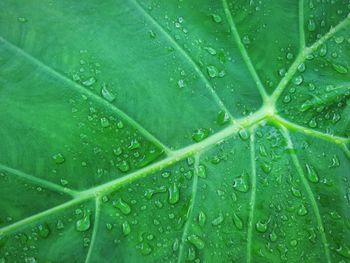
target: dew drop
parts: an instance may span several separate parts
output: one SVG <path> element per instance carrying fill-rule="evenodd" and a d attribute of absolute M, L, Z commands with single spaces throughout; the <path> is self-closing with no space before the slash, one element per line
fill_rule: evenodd
<path fill-rule="evenodd" d="M 245 193 L 248 192 L 249 188 L 249 184 L 248 181 L 249 177 L 247 173 L 245 172 L 243 172 L 241 176 L 233 180 L 233 188 L 238 191 L 241 192 Z"/>
<path fill-rule="evenodd" d="M 65 162 L 65 158 L 64 157 L 61 153 L 58 153 L 52 156 L 53 159 L 56 164 L 61 164 Z"/>
<path fill-rule="evenodd" d="M 83 218 L 79 219 L 76 223 L 76 230 L 80 232 L 84 232 L 88 230 L 89 229 L 91 224 L 90 219 L 90 213 L 89 211 L 85 209 L 84 211 Z"/>
<path fill-rule="evenodd" d="M 202 211 L 200 211 L 198 217 L 198 219 L 199 225 L 203 227 L 205 225 L 206 221 L 206 216 L 204 212 Z"/>
<path fill-rule="evenodd" d="M 314 167 L 308 164 L 305 165 L 307 173 L 307 177 L 311 182 L 316 183 L 320 180 L 319 179 L 317 172 Z"/>
<path fill-rule="evenodd" d="M 224 217 L 222 213 L 219 213 L 218 217 L 216 218 L 211 222 L 213 226 L 217 226 L 221 224 L 224 220 Z"/>
<path fill-rule="evenodd" d="M 113 102 L 115 99 L 116 98 L 115 95 L 114 95 L 107 89 L 107 85 L 104 83 L 102 84 L 101 95 L 102 97 L 109 102 Z"/>
<path fill-rule="evenodd" d="M 188 238 L 187 238 L 189 242 L 195 246 L 196 248 L 200 250 L 204 248 L 205 246 L 205 244 L 203 240 L 199 237 L 198 236 L 193 234 L 193 235 L 188 236 Z"/>
<path fill-rule="evenodd" d="M 131 208 L 128 203 L 127 203 L 120 198 L 119 199 L 113 202 L 113 206 L 117 208 L 125 215 L 126 215 L 130 214 L 131 210 Z"/>
<path fill-rule="evenodd" d="M 192 133 L 192 138 L 195 142 L 199 142 L 203 140 L 209 136 L 209 130 L 205 128 L 200 128 L 196 130 L 195 130 L 193 134 Z"/>
<path fill-rule="evenodd" d="M 233 213 L 233 219 L 234 225 L 238 228 L 236 229 L 242 230 L 243 228 L 243 222 L 239 216 L 235 213 Z"/>
<path fill-rule="evenodd" d="M 265 233 L 267 230 L 268 226 L 268 222 L 264 222 L 260 220 L 256 223 L 256 230 L 261 233 Z"/>
<path fill-rule="evenodd" d="M 177 184 L 174 182 L 173 182 L 168 189 L 168 200 L 170 204 L 176 204 L 179 200 L 180 195 L 180 191 Z"/>
<path fill-rule="evenodd" d="M 130 224 L 126 221 L 124 223 L 123 221 L 122 227 L 122 231 L 124 236 L 126 236 L 130 234 L 131 230 Z"/>
<path fill-rule="evenodd" d="M 210 78 L 214 78 L 218 76 L 219 74 L 218 69 L 214 66 L 212 65 L 207 67 L 207 72 Z"/>

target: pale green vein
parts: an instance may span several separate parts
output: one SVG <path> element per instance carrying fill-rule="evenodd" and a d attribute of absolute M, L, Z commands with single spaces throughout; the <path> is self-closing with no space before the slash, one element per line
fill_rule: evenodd
<path fill-rule="evenodd" d="M 182 262 L 183 256 L 184 254 L 185 244 L 190 226 L 192 222 L 194 205 L 195 204 L 198 187 L 198 173 L 199 161 L 200 157 L 198 153 L 196 156 L 195 154 L 194 172 L 192 188 L 192 194 L 190 202 L 189 209 L 187 215 L 187 217 L 183 232 L 181 239 L 179 254 L 178 259 L 178 263 Z M 184 259 L 183 262 L 185 261 Z"/>
<path fill-rule="evenodd" d="M 251 131 L 250 142 L 250 149 L 251 173 L 251 193 L 249 206 L 250 208 L 248 223 L 247 242 L 247 263 L 250 263 L 252 260 L 252 239 L 254 226 L 253 226 L 256 195 L 256 170 L 255 149 L 255 139 L 254 130 Z"/>
<path fill-rule="evenodd" d="M 231 29 L 232 34 L 235 40 L 237 46 L 247 67 L 255 82 L 264 102 L 268 101 L 268 95 L 254 67 L 246 49 L 243 44 L 240 36 L 234 21 L 228 5 L 227 0 L 222 0 L 223 5 L 225 13 L 226 16 Z"/>
<path fill-rule="evenodd" d="M 38 213 L 16 222 L 10 225 L 4 227 L 0 229 L 0 237 L 7 235 L 11 233 L 27 227 L 46 217 L 52 216 L 53 215 L 68 208 L 83 202 L 89 199 L 90 198 L 85 197 L 81 197 L 79 198 L 73 199 L 67 202 L 49 209 Z"/>
<path fill-rule="evenodd" d="M 156 19 L 147 12 L 146 11 L 137 0 L 129 0 L 134 3 L 135 7 L 143 14 L 145 18 L 147 18 L 150 23 L 157 28 L 158 31 L 162 33 L 162 34 L 180 53 L 187 61 L 193 68 L 195 71 L 205 84 L 207 89 L 208 89 L 216 103 L 217 103 L 219 107 L 229 115 L 231 120 L 230 121 L 234 118 L 233 117 L 230 112 L 226 107 L 221 99 L 217 94 L 213 86 L 197 64 L 188 53 L 185 49 L 180 46 L 174 39 L 163 27 Z"/>
<path fill-rule="evenodd" d="M 299 0 L 299 36 L 300 50 L 302 50 L 304 49 L 306 44 L 305 41 L 304 21 L 304 0 Z"/>
<path fill-rule="evenodd" d="M 49 66 L 44 63 L 22 49 L 11 43 L 2 37 L 0 35 L 0 42 L 7 46 L 8 49 L 22 56 L 35 65 L 39 67 L 43 70 L 60 80 L 64 82 L 89 98 L 102 105 L 107 109 L 115 113 L 120 116 L 132 126 L 140 132 L 143 136 L 156 145 L 164 150 L 167 154 L 171 154 L 171 150 L 156 138 L 141 125 L 128 115 L 120 109 L 106 100 L 94 93 L 85 88 Z"/>
<path fill-rule="evenodd" d="M 85 196 L 92 196 L 104 194 L 108 193 L 123 185 L 130 183 L 138 179 L 143 177 L 148 174 L 158 171 L 171 165 L 179 161 L 188 157 L 204 151 L 212 147 L 233 135 L 238 133 L 241 129 L 246 128 L 258 123 L 266 117 L 266 113 L 263 109 L 245 118 L 236 120 L 233 124 L 217 133 L 200 142 L 176 151 L 170 156 L 158 162 L 120 178 L 114 180 L 106 183 L 102 185 L 92 188 L 81 193 L 78 195 Z"/>
<path fill-rule="evenodd" d="M 93 228 L 93 232 L 92 234 L 88 252 L 85 261 L 85 263 L 89 263 L 91 260 L 91 258 L 94 247 L 96 241 L 99 223 L 101 211 L 101 199 L 100 197 L 96 197 L 95 202 L 95 212 Z"/>
<path fill-rule="evenodd" d="M 266 117 L 266 113 L 264 109 L 261 110 L 245 118 L 236 120 L 233 124 L 217 133 L 200 142 L 176 151 L 170 156 L 156 163 L 150 165 L 127 175 L 109 182 L 78 193 L 73 200 L 45 211 L 22 220 L 0 229 L 0 235 L 14 231 L 28 223 L 31 223 L 42 218 L 43 217 L 52 213 L 83 201 L 99 197 L 107 194 L 118 188 L 158 171 L 184 159 L 204 151 L 231 136 L 238 133 L 243 128 L 247 128 L 262 121 Z"/>
<path fill-rule="evenodd" d="M 61 186 L 46 180 L 44 180 L 28 174 L 24 172 L 10 167 L 2 164 L 0 164 L 0 170 L 7 172 L 20 178 L 30 182 L 38 186 L 46 188 L 62 194 L 67 194 L 73 197 L 78 193 L 74 190 L 64 187 Z"/>
<path fill-rule="evenodd" d="M 350 159 L 350 151 L 346 144 L 342 144 L 341 146 L 344 152 L 348 159 Z"/>
<path fill-rule="evenodd" d="M 300 52 L 296 59 L 290 67 L 285 75 L 281 80 L 273 93 L 270 98 L 275 103 L 281 95 L 290 81 L 297 71 L 298 66 L 304 62 L 308 55 L 315 51 L 329 39 L 342 29 L 350 24 L 350 16 L 348 15 L 347 17 L 336 26 L 331 28 L 328 32 L 313 44 L 309 47 L 306 47 L 300 51 Z"/>
<path fill-rule="evenodd" d="M 311 206 L 313 209 L 316 219 L 321 238 L 323 244 L 325 256 L 328 263 L 332 262 L 331 261 L 330 253 L 329 249 L 329 245 L 326 237 L 321 215 L 314 195 L 310 186 L 306 178 L 295 151 L 292 140 L 291 139 L 288 131 L 283 125 L 281 128 L 283 136 L 284 136 L 287 142 L 289 148 L 291 149 L 290 154 L 295 167 L 305 188 L 309 198 L 311 202 Z"/>
<path fill-rule="evenodd" d="M 302 126 L 299 125 L 291 122 L 277 115 L 273 115 L 275 116 L 270 117 L 271 121 L 278 125 L 279 124 L 280 124 L 286 127 L 290 130 L 302 133 L 307 135 L 310 136 L 328 141 L 333 143 L 340 144 L 346 143 L 350 142 L 350 138 L 341 137 L 334 135 L 328 134 Z"/>

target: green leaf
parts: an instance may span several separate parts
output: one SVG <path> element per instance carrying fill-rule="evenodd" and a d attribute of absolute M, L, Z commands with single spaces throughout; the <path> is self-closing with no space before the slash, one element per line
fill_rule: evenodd
<path fill-rule="evenodd" d="M 159 0 L 67 1 L 1 0 L 0 8 L 0 262 L 324 262 L 350 262 L 350 63 L 350 1 L 275 0 L 253 1 L 240 0 L 196 1 Z"/>

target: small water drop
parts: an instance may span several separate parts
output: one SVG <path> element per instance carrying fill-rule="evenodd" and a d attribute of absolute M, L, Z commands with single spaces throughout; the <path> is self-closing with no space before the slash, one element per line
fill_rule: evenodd
<path fill-rule="evenodd" d="M 126 215 L 130 214 L 131 210 L 131 208 L 128 203 L 127 203 L 123 200 L 120 198 L 119 199 L 113 202 L 113 206 L 117 208 L 125 215 Z"/>
<path fill-rule="evenodd" d="M 201 238 L 196 235 L 192 234 L 194 235 L 191 235 L 187 237 L 188 241 L 192 244 L 198 249 L 200 250 L 204 248 L 205 247 L 205 243 L 204 242 Z"/>
<path fill-rule="evenodd" d="M 209 130 L 205 128 L 200 128 L 196 130 L 195 130 L 193 134 L 192 133 L 192 138 L 195 142 L 199 142 L 203 140 L 209 136 Z"/>
<path fill-rule="evenodd" d="M 179 189 L 177 184 L 174 182 L 173 182 L 168 189 L 168 200 L 170 204 L 175 204 L 179 201 L 180 193 L 180 189 Z"/>
<path fill-rule="evenodd" d="M 317 172 L 314 167 L 308 164 L 305 165 L 307 173 L 307 177 L 311 182 L 316 183 L 320 180 L 319 179 Z"/>

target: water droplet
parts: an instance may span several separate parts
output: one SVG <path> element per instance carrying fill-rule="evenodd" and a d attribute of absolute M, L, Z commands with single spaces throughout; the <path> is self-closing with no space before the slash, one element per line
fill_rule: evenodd
<path fill-rule="evenodd" d="M 241 129 L 238 134 L 239 134 L 239 137 L 243 140 L 245 141 L 246 140 L 249 138 L 249 135 L 246 129 Z"/>
<path fill-rule="evenodd" d="M 346 244 L 341 244 L 336 250 L 338 254 L 346 258 L 349 258 L 350 260 L 350 248 L 345 245 Z"/>
<path fill-rule="evenodd" d="M 156 34 L 153 30 L 149 30 L 148 32 L 151 39 L 152 37 L 152 39 L 156 38 Z"/>
<path fill-rule="evenodd" d="M 326 56 L 327 52 L 327 47 L 328 46 L 324 45 L 319 49 L 319 55 L 322 57 Z"/>
<path fill-rule="evenodd" d="M 122 227 L 122 231 L 124 236 L 126 236 L 130 234 L 131 230 L 130 224 L 126 221 L 124 223 L 123 221 Z"/>
<path fill-rule="evenodd" d="M 104 82 L 102 85 L 101 94 L 104 99 L 110 102 L 113 102 L 114 101 L 116 97 L 107 89 L 107 86 Z"/>
<path fill-rule="evenodd" d="M 261 165 L 261 167 L 265 174 L 269 174 L 270 173 L 272 169 L 272 165 L 271 164 L 266 162 L 262 162 Z"/>
<path fill-rule="evenodd" d="M 220 111 L 217 116 L 217 122 L 219 125 L 223 125 L 228 123 L 230 119 L 229 114 L 228 116 L 227 112 L 223 111 Z"/>
<path fill-rule="evenodd" d="M 181 80 L 178 80 L 177 84 L 179 88 L 184 88 L 185 87 L 185 83 L 183 79 L 179 79 Z"/>
<path fill-rule="evenodd" d="M 317 123 L 315 118 L 312 118 L 309 122 L 308 124 L 310 126 L 308 127 L 315 128 L 317 127 Z"/>
<path fill-rule="evenodd" d="M 211 222 L 213 226 L 217 226 L 221 224 L 224 220 L 224 217 L 222 213 L 219 213 L 219 216 L 216 218 Z"/>
<path fill-rule="evenodd" d="M 209 77 L 214 78 L 218 76 L 219 74 L 218 69 L 214 66 L 212 65 L 207 67 L 207 72 L 209 76 Z"/>
<path fill-rule="evenodd" d="M 297 212 L 297 213 L 299 216 L 303 216 L 307 215 L 308 212 L 305 206 L 302 204 L 299 208 Z"/>
<path fill-rule="evenodd" d="M 65 162 L 65 158 L 64 157 L 61 153 L 58 153 L 52 156 L 52 157 L 56 164 L 61 164 Z"/>
<path fill-rule="evenodd" d="M 301 197 L 301 192 L 297 189 L 293 187 L 290 189 L 292 190 L 292 194 L 296 197 L 299 197 L 297 198 Z"/>
<path fill-rule="evenodd" d="M 113 202 L 113 206 L 117 208 L 125 215 L 126 215 L 130 214 L 131 210 L 131 208 L 128 203 L 127 203 L 120 198 L 119 199 Z"/>
<path fill-rule="evenodd" d="M 146 256 L 147 255 L 151 254 L 153 250 L 151 246 L 146 242 L 145 241 L 140 244 L 140 248 L 141 254 Z"/>
<path fill-rule="evenodd" d="M 196 248 L 200 250 L 204 248 L 205 246 L 205 244 L 203 240 L 199 237 L 198 236 L 193 234 L 193 235 L 188 236 L 188 238 L 187 238 L 189 242 L 195 246 Z"/>
<path fill-rule="evenodd" d="M 271 242 L 275 242 L 276 241 L 278 237 L 275 231 L 276 230 L 272 230 L 272 231 L 269 236 L 269 237 L 271 241 Z"/>
<path fill-rule="evenodd" d="M 335 168 L 333 167 L 338 167 L 340 166 L 340 162 L 339 159 L 337 155 L 333 155 L 331 162 L 331 166 L 329 167 Z"/>
<path fill-rule="evenodd" d="M 302 73 L 303 72 L 306 70 L 306 67 L 304 63 L 300 64 L 298 67 L 298 71 Z"/>
<path fill-rule="evenodd" d="M 288 94 L 284 96 L 283 101 L 285 103 L 289 103 L 291 100 L 291 96 Z"/>
<path fill-rule="evenodd" d="M 203 140 L 209 136 L 209 130 L 205 128 L 200 128 L 196 130 L 195 130 L 193 134 L 192 133 L 192 138 L 195 142 L 199 142 Z"/>
<path fill-rule="evenodd" d="M 38 226 L 38 232 L 39 236 L 43 238 L 47 238 L 49 236 L 50 232 L 49 226 L 46 224 L 42 224 Z"/>
<path fill-rule="evenodd" d="M 346 74 L 348 73 L 348 69 L 344 66 L 339 64 L 332 64 L 333 69 L 337 72 L 341 74 Z"/>
<path fill-rule="evenodd" d="M 86 80 L 81 83 L 86 87 L 90 87 L 91 86 L 95 83 L 96 83 L 96 79 L 93 77 L 91 77 Z"/>
<path fill-rule="evenodd" d="M 221 23 L 222 21 L 222 19 L 220 15 L 215 14 L 211 14 L 211 16 L 214 22 L 217 23 Z"/>
<path fill-rule="evenodd" d="M 19 17 L 18 16 L 17 21 L 23 23 L 27 22 L 27 19 L 23 17 Z"/>
<path fill-rule="evenodd" d="M 107 118 L 103 117 L 100 119 L 101 126 L 104 128 L 106 128 L 110 126 L 109 120 Z"/>
<path fill-rule="evenodd" d="M 199 225 L 203 227 L 205 225 L 206 221 L 206 216 L 204 212 L 202 211 L 201 210 L 198 216 L 198 219 Z"/>
<path fill-rule="evenodd" d="M 268 226 L 268 222 L 264 222 L 260 220 L 256 223 L 256 230 L 261 233 L 265 233 L 267 230 Z"/>
<path fill-rule="evenodd" d="M 293 81 L 293 82 L 295 85 L 299 85 L 303 82 L 303 78 L 300 74 L 299 76 L 295 77 Z"/>
<path fill-rule="evenodd" d="M 180 194 L 180 190 L 175 182 L 173 182 L 168 189 L 168 200 L 170 204 L 176 204 L 179 200 Z"/>
<path fill-rule="evenodd" d="M 117 168 L 122 172 L 126 172 L 130 170 L 130 168 L 129 164 L 126 160 L 122 160 L 122 161 L 116 164 Z"/>
<path fill-rule="evenodd" d="M 239 216 L 235 213 L 233 213 L 233 221 L 236 227 L 240 230 L 244 229 L 243 228 L 243 222 Z"/>
<path fill-rule="evenodd" d="M 233 188 L 238 191 L 243 193 L 248 192 L 249 188 L 249 182 L 248 184 L 249 177 L 247 173 L 245 172 L 243 172 L 241 176 L 233 180 Z"/>
<path fill-rule="evenodd" d="M 314 167 L 308 164 L 305 165 L 307 173 L 307 177 L 311 182 L 316 183 L 320 180 L 319 179 L 317 172 Z"/>
<path fill-rule="evenodd" d="M 206 169 L 204 165 L 199 165 L 198 168 L 197 173 L 198 177 L 202 178 L 206 178 L 207 177 L 206 173 Z"/>
<path fill-rule="evenodd" d="M 88 230 L 89 229 L 91 224 L 90 219 L 90 212 L 88 210 L 84 209 L 83 218 L 79 219 L 76 223 L 76 230 L 80 232 L 84 232 Z"/>
<path fill-rule="evenodd" d="M 313 19 L 309 19 L 308 22 L 307 27 L 310 32 L 311 32 L 315 31 L 316 27 L 315 21 Z"/>
<path fill-rule="evenodd" d="M 214 56 L 215 55 L 217 54 L 217 51 L 211 47 L 205 47 L 204 49 L 210 54 Z"/>

